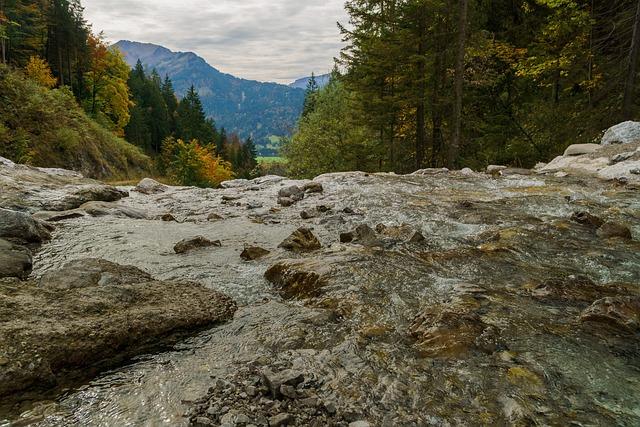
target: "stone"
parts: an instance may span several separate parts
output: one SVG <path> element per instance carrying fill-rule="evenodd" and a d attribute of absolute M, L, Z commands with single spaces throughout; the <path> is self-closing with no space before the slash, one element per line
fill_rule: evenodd
<path fill-rule="evenodd" d="M 156 281 L 140 270 L 102 261 L 78 260 L 58 273 L 53 271 L 42 276 L 39 287 L 35 282 L 27 282 L 17 285 L 0 280 L 0 353 L 10 361 L 0 368 L 0 400 L 10 396 L 19 397 L 21 393 L 43 391 L 60 384 L 68 384 L 69 378 L 82 381 L 89 379 L 99 372 L 118 365 L 132 357 L 174 344 L 187 336 L 232 318 L 236 309 L 235 303 L 229 298 L 198 284 Z"/>
<path fill-rule="evenodd" d="M 183 254 L 193 250 L 202 248 L 211 247 L 218 247 L 222 246 L 220 240 L 212 241 L 201 236 L 198 236 L 193 238 L 183 240 L 177 243 L 174 247 L 174 251 L 178 254 Z"/>
<path fill-rule="evenodd" d="M 313 259 L 307 260 L 285 260 L 281 261 L 267 269 L 264 276 L 266 280 L 273 284 L 280 294 L 285 298 L 291 299 L 292 298 L 303 299 L 320 295 L 322 289 L 327 283 L 326 277 L 330 270 L 328 266 Z"/>
<path fill-rule="evenodd" d="M 621 144 L 626 144 L 635 142 L 640 140 L 640 122 L 626 121 L 627 122 L 620 123 L 608 129 L 603 136 L 601 143 L 602 145 Z"/>
<path fill-rule="evenodd" d="M 632 234 L 630 228 L 626 225 L 613 222 L 605 222 L 597 231 L 598 236 L 602 238 L 620 238 L 630 240 L 632 239 Z"/>
<path fill-rule="evenodd" d="M 163 193 L 167 191 L 169 187 L 154 180 L 149 178 L 145 178 L 141 180 L 133 190 L 142 194 L 149 195 L 158 194 Z"/>
<path fill-rule="evenodd" d="M 24 280 L 28 277 L 32 270 L 33 264 L 32 253 L 28 248 L 0 239 L 0 278 L 5 278 L 12 277 Z"/>
<path fill-rule="evenodd" d="M 567 176 L 568 173 L 574 173 L 590 175 L 597 175 L 599 171 L 605 168 L 609 165 L 609 157 L 600 157 L 592 158 L 589 156 L 559 156 L 542 168 L 537 170 L 538 173 L 553 173 L 560 172 L 564 175 L 559 177 Z"/>
<path fill-rule="evenodd" d="M 257 246 L 245 246 L 245 247 L 240 256 L 243 260 L 248 261 L 256 260 L 261 258 L 271 253 L 269 251 Z"/>
<path fill-rule="evenodd" d="M 290 251 L 301 252 L 305 252 L 317 250 L 321 248 L 321 244 L 309 228 L 299 228 L 280 244 L 279 247 Z"/>
<path fill-rule="evenodd" d="M 355 237 L 355 234 L 352 232 L 342 232 L 344 233 L 340 233 L 340 242 L 343 243 L 349 243 L 353 241 Z"/>
<path fill-rule="evenodd" d="M 290 399 L 296 399 L 297 397 L 297 393 L 295 388 L 289 385 L 284 385 L 284 384 L 280 386 L 280 393 L 284 396 Z"/>
<path fill-rule="evenodd" d="M 324 190 L 323 186 L 321 183 L 315 182 L 312 181 L 304 184 L 301 189 L 305 192 L 308 193 L 322 193 Z"/>
<path fill-rule="evenodd" d="M 640 331 L 640 297 L 636 296 L 623 296 L 619 297 L 607 297 L 596 301 L 580 315 L 581 322 L 594 322 L 606 324 L 620 330 L 635 333 Z"/>
<path fill-rule="evenodd" d="M 300 201 L 300 200 L 304 199 L 304 191 L 300 187 L 296 186 L 290 186 L 285 188 L 280 189 L 278 193 L 278 197 L 283 198 L 289 198 L 296 202 Z"/>
<path fill-rule="evenodd" d="M 199 417 L 195 418 L 194 423 L 193 422 L 194 427 L 199 427 L 216 426 L 216 423 L 212 420 L 206 417 Z"/>
<path fill-rule="evenodd" d="M 178 222 L 176 218 L 170 213 L 166 213 L 160 216 L 160 220 L 164 222 Z"/>
<path fill-rule="evenodd" d="M 451 171 L 450 170 L 446 168 L 424 168 L 426 169 L 421 169 L 414 172 L 410 175 L 424 176 L 428 176 L 439 175 L 447 174 Z"/>
<path fill-rule="evenodd" d="M 212 222 L 219 221 L 224 219 L 223 217 L 216 213 L 210 213 L 207 218 L 208 221 Z"/>
<path fill-rule="evenodd" d="M 589 227 L 595 229 L 597 229 L 603 225 L 604 221 L 598 217 L 589 213 L 585 211 L 580 211 L 572 213 L 571 220 L 578 223 Z"/>
<path fill-rule="evenodd" d="M 32 219 L 33 218 L 40 221 L 50 222 L 48 223 L 62 221 L 84 217 L 87 214 L 79 209 L 73 209 L 75 210 L 63 211 L 40 211 L 32 215 Z"/>
<path fill-rule="evenodd" d="M 295 204 L 295 200 L 289 197 L 279 197 L 278 200 L 278 204 L 284 207 L 289 207 Z"/>
<path fill-rule="evenodd" d="M 306 220 L 311 219 L 318 217 L 320 213 L 318 209 L 316 208 L 311 208 L 313 209 L 309 209 L 301 211 L 300 214 L 301 218 Z"/>
<path fill-rule="evenodd" d="M 82 205 L 79 209 L 94 217 L 110 216 L 122 218 L 139 219 L 147 219 L 147 215 L 144 211 L 137 209 L 121 205 L 113 202 L 91 201 Z"/>
<path fill-rule="evenodd" d="M 502 176 L 513 176 L 517 175 L 526 176 L 533 175 L 534 173 L 532 170 L 523 168 L 507 168 L 503 170 L 498 173 Z"/>
<path fill-rule="evenodd" d="M 630 172 L 635 169 L 640 169 L 640 160 L 630 160 L 611 165 L 606 166 L 599 170 L 597 174 L 598 178 L 605 180 L 614 180 L 624 178 L 628 180 L 632 180 L 638 184 L 640 181 L 636 175 Z"/>
<path fill-rule="evenodd" d="M 363 420 L 360 420 L 356 421 L 349 423 L 349 427 L 371 427 L 371 424 L 368 422 Z"/>
<path fill-rule="evenodd" d="M 630 170 L 629 173 L 635 175 L 640 175 L 640 168 L 634 168 Z"/>
<path fill-rule="evenodd" d="M 460 174 L 466 176 L 471 176 L 475 174 L 475 173 L 472 169 L 468 168 L 462 168 L 464 169 L 460 170 Z"/>
<path fill-rule="evenodd" d="M 280 414 L 273 416 L 269 418 L 269 426 L 272 427 L 276 427 L 285 426 L 292 422 L 293 418 L 290 414 L 286 413 L 280 413 Z"/>
<path fill-rule="evenodd" d="M 497 165 L 489 165 L 486 169 L 486 173 L 492 175 L 499 175 L 501 171 L 506 170 L 507 168 L 507 166 Z"/>
<path fill-rule="evenodd" d="M 621 153 L 617 154 L 611 158 L 611 162 L 609 162 L 613 165 L 627 160 L 634 156 L 636 154 L 635 151 L 633 152 L 629 152 Z"/>
<path fill-rule="evenodd" d="M 371 227 L 366 224 L 361 224 L 355 229 L 353 233 L 354 237 L 353 242 L 367 247 L 379 247 L 383 246 L 382 242 L 378 238 L 376 233 Z"/>
<path fill-rule="evenodd" d="M 417 230 L 409 240 L 409 243 L 412 243 L 417 244 L 426 242 L 426 239 L 423 234 L 418 231 Z"/>
<path fill-rule="evenodd" d="M 595 152 L 602 148 L 602 146 L 598 144 L 573 144 L 568 147 L 564 152 L 564 156 L 575 156 L 594 153 Z"/>
<path fill-rule="evenodd" d="M 31 217 L 30 215 L 23 212 L 14 211 L 0 208 L 0 237 L 10 239 L 15 239 L 22 242 L 33 243 L 41 243 L 51 238 L 50 227 L 44 223 Z"/>

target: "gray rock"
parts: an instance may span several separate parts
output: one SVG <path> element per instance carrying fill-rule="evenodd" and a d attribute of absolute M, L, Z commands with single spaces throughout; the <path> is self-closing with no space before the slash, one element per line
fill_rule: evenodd
<path fill-rule="evenodd" d="M 324 190 L 323 186 L 321 183 L 315 182 L 310 182 L 306 183 L 302 186 L 302 190 L 307 193 L 322 193 Z"/>
<path fill-rule="evenodd" d="M 212 213 L 208 215 L 207 220 L 211 222 L 219 221 L 224 219 L 223 217 L 216 213 Z"/>
<path fill-rule="evenodd" d="M 497 175 L 501 173 L 500 172 L 508 168 L 506 167 L 508 166 L 496 165 L 489 165 L 486 170 L 486 173 L 493 175 Z"/>
<path fill-rule="evenodd" d="M 25 280 L 32 271 L 33 263 L 31 251 L 25 247 L 17 245 L 2 239 L 0 239 L 0 278 L 14 277 Z"/>
<path fill-rule="evenodd" d="M 354 237 L 353 242 L 367 247 L 379 247 L 383 246 L 382 242 L 378 238 L 376 233 L 371 227 L 366 224 L 361 224 L 353 231 Z"/>
<path fill-rule="evenodd" d="M 0 237 L 32 243 L 40 243 L 51 238 L 50 230 L 52 227 L 48 226 L 44 223 L 38 220 L 33 219 L 30 215 L 22 212 L 14 211 L 0 208 Z"/>
<path fill-rule="evenodd" d="M 193 250 L 202 248 L 211 247 L 220 247 L 221 245 L 220 240 L 212 241 L 201 236 L 198 236 L 193 238 L 185 239 L 177 243 L 174 247 L 174 251 L 178 254 L 183 254 Z"/>
<path fill-rule="evenodd" d="M 595 152 L 602 148 L 602 146 L 598 144 L 573 144 L 568 147 L 564 152 L 564 156 L 575 156 L 594 153 Z"/>
<path fill-rule="evenodd" d="M 417 230 L 409 240 L 409 243 L 420 244 L 418 243 L 423 243 L 427 240 L 426 239 L 423 234 L 418 231 Z"/>
<path fill-rule="evenodd" d="M 278 204 L 284 207 L 289 207 L 295 204 L 295 200 L 289 197 L 279 197 L 278 200 Z"/>
<path fill-rule="evenodd" d="M 291 186 L 284 188 L 280 189 L 278 193 L 278 197 L 283 198 L 290 198 L 296 202 L 304 199 L 304 191 L 300 187 L 296 186 Z"/>
<path fill-rule="evenodd" d="M 610 164 L 613 165 L 627 160 L 634 156 L 637 153 L 634 151 L 635 152 L 630 152 L 620 153 L 612 157 L 611 160 Z"/>
<path fill-rule="evenodd" d="M 636 175 L 640 175 L 640 168 L 634 168 L 630 170 L 630 174 Z"/>
<path fill-rule="evenodd" d="M 194 421 L 194 427 L 199 427 L 216 426 L 216 423 L 212 420 L 206 417 L 197 417 Z"/>
<path fill-rule="evenodd" d="M 628 226 L 621 224 L 613 222 L 606 222 L 597 230 L 597 234 L 602 238 L 620 238 L 630 240 L 632 239 L 631 231 Z"/>
<path fill-rule="evenodd" d="M 299 228 L 280 244 L 279 247 L 287 250 L 301 252 L 313 251 L 321 248 L 321 244 L 313 233 L 308 228 Z"/>
<path fill-rule="evenodd" d="M 66 211 L 40 211 L 32 215 L 34 219 L 47 222 L 57 222 L 72 219 L 84 217 L 86 213 L 78 209 Z"/>
<path fill-rule="evenodd" d="M 285 413 L 281 413 L 279 414 L 274 416 L 269 419 L 269 423 L 270 427 L 276 427 L 288 425 L 293 419 L 293 417 L 289 414 Z"/>
<path fill-rule="evenodd" d="M 163 193 L 167 191 L 169 187 L 154 180 L 149 178 L 145 178 L 138 183 L 138 185 L 133 190 L 142 194 L 150 195 Z"/>
<path fill-rule="evenodd" d="M 362 420 L 358 420 L 360 421 L 356 421 L 349 423 L 349 427 L 369 427 L 371 426 L 369 422 Z"/>
<path fill-rule="evenodd" d="M 308 219 L 312 219 L 318 217 L 320 213 L 318 209 L 316 208 L 312 208 L 310 209 L 304 210 L 300 212 L 300 214 L 301 218 L 306 220 Z"/>
<path fill-rule="evenodd" d="M 626 121 L 609 128 L 605 133 L 601 142 L 602 145 L 623 144 L 632 143 L 640 140 L 640 122 Z"/>
<path fill-rule="evenodd" d="M 151 276 L 147 273 L 134 267 L 119 265 L 102 259 L 83 259 L 70 262 L 64 265 L 61 269 L 45 273 L 41 278 L 39 282 L 40 286 L 60 290 L 64 290 L 97 287 L 104 286 L 118 286 L 129 283 L 139 283 L 152 280 Z"/>
<path fill-rule="evenodd" d="M 460 174 L 467 176 L 471 176 L 475 174 L 475 173 L 472 169 L 468 168 L 462 168 L 464 169 L 460 170 Z"/>
<path fill-rule="evenodd" d="M 79 209 L 94 217 L 111 216 L 120 218 L 141 219 L 147 219 L 147 214 L 141 210 L 121 205 L 112 202 L 92 201 L 82 205 Z"/>

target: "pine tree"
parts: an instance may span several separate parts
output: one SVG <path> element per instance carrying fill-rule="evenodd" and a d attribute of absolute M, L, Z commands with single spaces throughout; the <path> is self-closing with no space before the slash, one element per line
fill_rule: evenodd
<path fill-rule="evenodd" d="M 302 114 L 301 116 L 303 119 L 313 112 L 315 108 L 316 100 L 319 88 L 313 71 L 307 85 L 305 93 L 305 97 Z"/>
<path fill-rule="evenodd" d="M 209 119 L 207 119 L 199 96 L 193 85 L 192 85 L 185 96 L 180 102 L 177 111 L 176 125 L 177 129 L 176 133 L 178 138 L 184 140 L 197 140 L 204 145 L 215 143 L 215 128 L 213 122 Z"/>

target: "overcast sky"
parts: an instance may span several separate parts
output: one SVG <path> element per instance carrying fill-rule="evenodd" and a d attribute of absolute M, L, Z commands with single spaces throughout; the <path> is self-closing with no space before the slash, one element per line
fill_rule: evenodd
<path fill-rule="evenodd" d="M 346 23 L 347 17 L 343 7 L 344 0 L 97 0 L 83 0 L 86 18 L 92 24 L 95 32 L 103 31 L 110 43 L 122 39 L 160 44 L 172 50 L 192 51 L 203 57 L 213 66 L 223 71 L 243 78 L 288 83 L 313 71 L 319 74 L 330 71 L 342 45 L 336 22 Z"/>

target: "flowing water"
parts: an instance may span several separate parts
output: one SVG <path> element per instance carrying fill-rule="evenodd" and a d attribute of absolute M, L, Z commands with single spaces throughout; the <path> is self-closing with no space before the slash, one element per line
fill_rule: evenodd
<path fill-rule="evenodd" d="M 230 377 L 240 367 L 259 360 L 267 366 L 286 361 L 321 378 L 320 397 L 337 402 L 339 409 L 378 425 L 640 425 L 640 334 L 637 328 L 622 332 L 603 324 L 578 320 L 584 309 L 603 296 L 640 294 L 640 199 L 638 192 L 602 182 L 520 176 L 495 179 L 484 175 L 439 174 L 426 176 L 371 175 L 353 173 L 319 176 L 325 193 L 310 196 L 293 207 L 275 210 L 278 189 L 297 183 L 271 178 L 223 190 L 177 188 L 153 197 L 133 192 L 121 205 L 145 211 L 151 217 L 169 212 L 181 222 L 127 219 L 110 216 L 72 219 L 59 224 L 52 241 L 44 247 L 35 260 L 37 276 L 72 259 L 93 257 L 136 266 L 159 278 L 196 281 L 232 296 L 241 306 L 233 321 L 202 333 L 166 352 L 141 357 L 53 400 L 33 403 L 7 414 L 7 423 L 53 426 L 186 425 L 190 403 L 207 393 L 213 377 Z M 279 262 L 322 275 L 323 283 L 319 293 L 281 296 L 264 277 L 265 270 Z M 629 224 L 635 240 L 603 239 L 589 228 L 569 220 L 573 212 L 586 210 L 604 219 Z M 276 246 L 299 226 L 310 227 L 324 246 L 320 251 L 295 255 Z M 338 235 L 361 224 L 382 225 L 379 245 L 340 244 Z M 176 255 L 171 248 L 179 240 L 198 235 L 222 242 L 222 247 Z M 255 262 L 244 262 L 238 257 L 245 243 L 271 249 L 271 255 Z M 308 221 L 300 218 L 300 211 L 319 205 L 332 209 Z M 426 237 L 425 242 L 405 243 L 415 230 Z M 211 213 L 220 214 L 222 221 L 206 221 Z M 550 279 L 552 284 L 541 290 L 541 284 Z"/>

